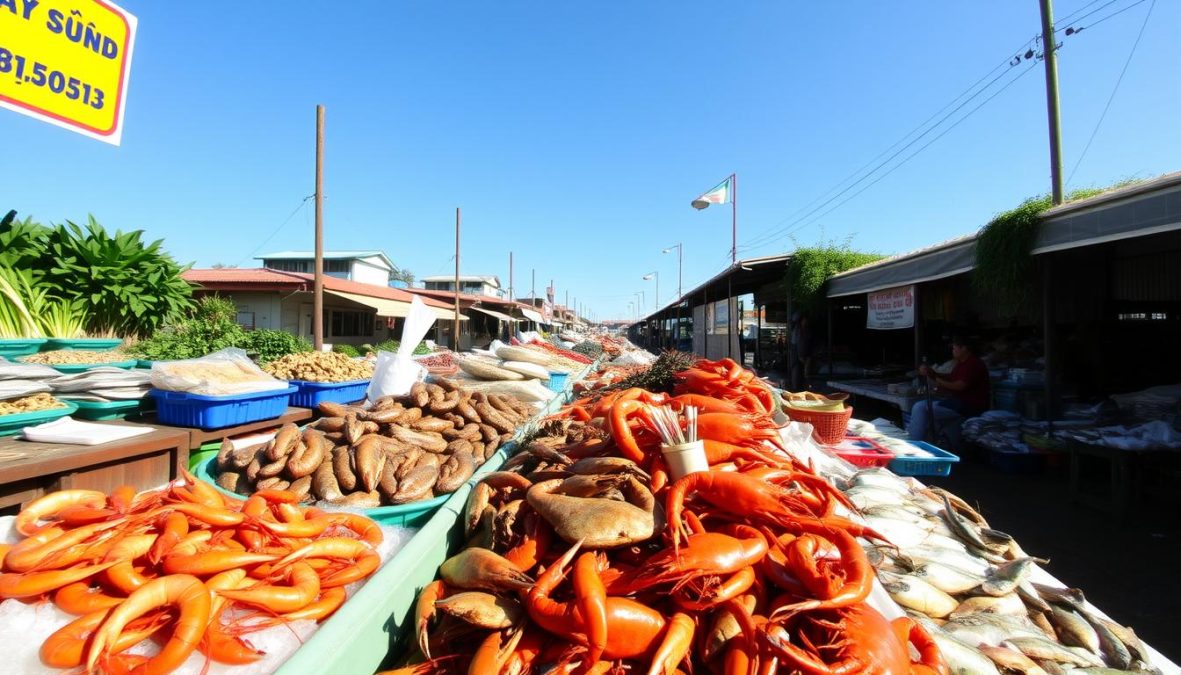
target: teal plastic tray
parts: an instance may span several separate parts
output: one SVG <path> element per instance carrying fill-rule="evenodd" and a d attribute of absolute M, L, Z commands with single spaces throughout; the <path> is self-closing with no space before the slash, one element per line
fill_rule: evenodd
<path fill-rule="evenodd" d="M 123 340 L 119 338 L 49 338 L 41 351 L 68 350 L 79 350 L 108 351 L 113 350 L 122 344 Z"/>
<path fill-rule="evenodd" d="M 69 374 L 82 372 L 100 367 L 112 367 L 124 369 L 132 369 L 136 364 L 136 360 L 127 360 L 127 361 L 87 364 L 47 364 L 60 372 Z"/>
<path fill-rule="evenodd" d="M 73 399 L 64 396 L 63 399 L 77 406 L 76 418 L 97 421 L 122 419 L 131 414 L 136 414 L 142 410 L 144 403 L 144 399 L 110 401 L 105 402 Z"/>
<path fill-rule="evenodd" d="M 47 422 L 73 414 L 77 410 L 77 406 L 71 402 L 63 401 L 67 406 L 63 408 L 57 408 L 26 413 L 21 413 L 5 415 L 0 415 L 0 436 L 5 436 L 17 434 L 26 427 Z"/>
<path fill-rule="evenodd" d="M 396 555 L 389 561 L 276 671 L 277 675 L 299 675 L 316 672 L 369 675 L 402 652 L 412 630 L 413 621 L 412 610 L 418 594 L 424 586 L 434 579 L 439 566 L 462 545 L 464 537 L 462 518 L 470 490 L 482 476 L 499 468 L 515 448 L 515 444 L 506 444 L 476 471 L 472 478 L 451 494 Z"/>
<path fill-rule="evenodd" d="M 373 508 L 364 510 L 364 514 L 386 525 L 408 527 L 420 527 L 426 522 L 437 508 L 447 501 L 450 495 L 442 495 L 431 499 L 407 504 Z M 211 455 L 207 455 L 190 470 L 199 478 L 214 485 L 214 487 L 225 494 L 242 500 L 248 496 L 230 492 L 216 485 L 217 470 L 216 463 L 217 448 Z"/>
<path fill-rule="evenodd" d="M 0 356 L 9 359 L 13 359 L 17 357 L 33 354 L 38 352 L 47 341 L 44 339 L 34 339 L 0 339 Z"/>

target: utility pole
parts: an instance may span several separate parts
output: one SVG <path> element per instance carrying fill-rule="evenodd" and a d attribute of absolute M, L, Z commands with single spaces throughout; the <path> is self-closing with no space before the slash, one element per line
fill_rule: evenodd
<path fill-rule="evenodd" d="M 323 348 L 324 331 L 323 320 L 323 167 L 325 109 L 323 105 L 316 105 L 316 148 L 315 171 L 315 199 L 314 268 L 313 293 L 313 348 L 318 351 Z"/>
<path fill-rule="evenodd" d="M 513 252 L 510 251 L 509 258 L 509 295 L 508 299 L 510 302 L 515 304 L 515 298 L 513 290 Z"/>
<path fill-rule="evenodd" d="M 1056 60 L 1056 44 L 1053 25 L 1052 0 L 1040 0 L 1047 106 L 1049 133 L 1052 188 L 1052 203 L 1057 206 L 1063 202 L 1063 187 L 1061 171 L 1061 139 L 1058 82 Z"/>
<path fill-rule="evenodd" d="M 460 327 L 459 309 L 460 295 L 460 239 L 461 217 L 460 207 L 456 207 L 456 214 L 455 237 L 455 275 L 453 332 L 453 349 L 456 353 L 460 351 L 459 333 Z"/>
<path fill-rule="evenodd" d="M 532 281 L 531 279 L 531 290 L 530 299 L 531 303 L 535 306 L 535 297 L 536 299 L 535 290 L 535 268 L 531 270 Z"/>

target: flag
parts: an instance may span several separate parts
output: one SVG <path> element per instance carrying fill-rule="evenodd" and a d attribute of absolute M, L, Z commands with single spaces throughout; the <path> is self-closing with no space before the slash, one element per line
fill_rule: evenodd
<path fill-rule="evenodd" d="M 723 204 L 731 201 L 732 195 L 732 185 L 733 175 L 713 188 L 692 201 L 691 205 L 695 208 L 700 210 L 705 208 L 712 204 Z"/>

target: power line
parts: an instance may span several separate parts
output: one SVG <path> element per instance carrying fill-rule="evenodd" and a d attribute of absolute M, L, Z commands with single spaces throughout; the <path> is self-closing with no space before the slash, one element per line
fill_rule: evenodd
<path fill-rule="evenodd" d="M 817 222 L 824 217 L 842 206 L 892 173 L 915 157 L 967 119 L 978 110 L 995 98 L 1033 69 L 1037 63 L 1031 63 L 1029 67 L 1022 71 L 1016 76 L 954 123 L 914 152 L 853 194 L 810 221 L 804 223 L 786 233 L 785 236 Z"/>
<path fill-rule="evenodd" d="M 810 202 L 778 222 L 775 227 L 791 219 L 828 195 L 849 180 L 855 177 L 878 160 L 925 126 L 953 105 L 961 98 L 970 92 L 999 69 L 1011 64 L 1011 59 L 1007 58 L 972 84 L 925 120 L 884 150 Z M 1023 47 L 1027 46 L 1032 42 L 1031 38 Z M 760 235 L 754 239 L 759 239 L 765 235 Z"/>
<path fill-rule="evenodd" d="M 286 224 L 306 205 L 309 200 L 313 199 L 315 196 L 314 194 L 304 198 L 279 226 L 250 253 L 244 258 L 234 265 L 237 266 L 250 259 L 264 246 L 281 231 Z"/>
<path fill-rule="evenodd" d="M 747 243 L 751 246 L 759 246 L 796 230 L 793 226 L 806 220 L 834 201 L 871 177 L 908 149 L 914 145 L 936 129 L 1002 78 L 1011 70 L 1012 65 L 1009 70 L 1004 71 L 990 81 L 976 93 L 956 106 L 935 124 L 929 127 L 922 133 L 904 145 L 857 180 L 847 186 L 842 190 L 784 227 L 755 238 Z M 854 194 L 859 194 L 864 190 L 859 190 Z M 880 178 L 870 183 L 876 183 Z M 839 203 L 844 204 L 847 199 Z"/>
<path fill-rule="evenodd" d="M 1146 0 L 1135 0 L 1137 1 L 1123 8 L 1101 18 L 1086 26 L 1080 28 L 1075 31 L 1076 33 L 1081 31 L 1085 28 L 1092 28 L 1126 11 L 1139 4 L 1141 4 Z"/>
<path fill-rule="evenodd" d="M 1092 0 L 1076 10 L 1061 17 L 1057 21 L 1060 25 L 1069 22 L 1073 16 L 1093 5 L 1103 0 Z"/>
<path fill-rule="evenodd" d="M 1074 12 L 1066 15 L 1057 19 L 1056 23 L 1063 26 L 1062 28 L 1056 29 L 1055 33 L 1066 28 L 1065 24 L 1079 21 L 1096 12 L 1119 1 L 1120 0 L 1109 0 L 1099 7 L 1080 17 L 1072 19 L 1078 13 L 1102 0 L 1091 0 L 1093 1 L 1085 5 Z"/>
<path fill-rule="evenodd" d="M 1072 170 L 1067 180 L 1068 185 L 1084 159 L 1104 120 L 1109 110 L 1141 40 L 1154 8 L 1156 0 L 1153 0 L 1148 9 L 1131 49 L 1102 112 L 1084 148 Z"/>

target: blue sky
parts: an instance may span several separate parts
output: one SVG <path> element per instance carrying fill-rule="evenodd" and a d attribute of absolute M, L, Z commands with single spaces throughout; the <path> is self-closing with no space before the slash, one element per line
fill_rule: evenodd
<path fill-rule="evenodd" d="M 1040 63 L 995 71 L 1009 87 L 905 164 L 846 203 L 840 202 L 878 177 L 877 173 L 804 220 L 801 211 L 1006 59 L 1041 29 L 1034 0 L 819 3 L 779 2 L 188 2 L 121 0 L 140 19 L 122 147 L 111 147 L 0 109 L 4 206 L 49 222 L 94 215 L 109 227 L 145 230 L 184 262 L 253 265 L 252 254 L 312 246 L 311 202 L 273 234 L 313 188 L 314 105 L 327 105 L 326 238 L 329 248 L 379 248 L 420 277 L 452 272 L 454 208 L 463 207 L 463 273 L 508 275 L 509 250 L 515 253 L 517 295 L 526 295 L 535 268 L 539 293 L 549 279 L 602 318 L 623 317 L 641 289 L 651 310 L 654 288 L 640 276 L 659 269 L 662 304 L 676 295 L 676 258 L 660 249 L 683 241 L 685 290 L 726 266 L 730 244 L 730 207 L 693 211 L 688 202 L 733 172 L 739 175 L 739 255 L 749 257 L 791 249 L 792 238 L 757 236 L 792 229 L 799 244 L 851 237 L 856 248 L 893 254 L 973 231 L 995 214 L 1049 188 L 1044 85 Z M 1097 185 L 1181 169 L 1181 2 L 1158 0 L 1123 82 L 1071 186 Z M 1076 24 L 1087 29 L 1065 40 L 1059 58 L 1065 169 L 1069 175 L 1088 141 L 1153 0 L 1058 0 L 1056 16 L 1098 12 Z M 934 129 L 898 160 L 944 132 Z M 987 94 L 967 104 L 949 124 L 984 100 Z"/>

